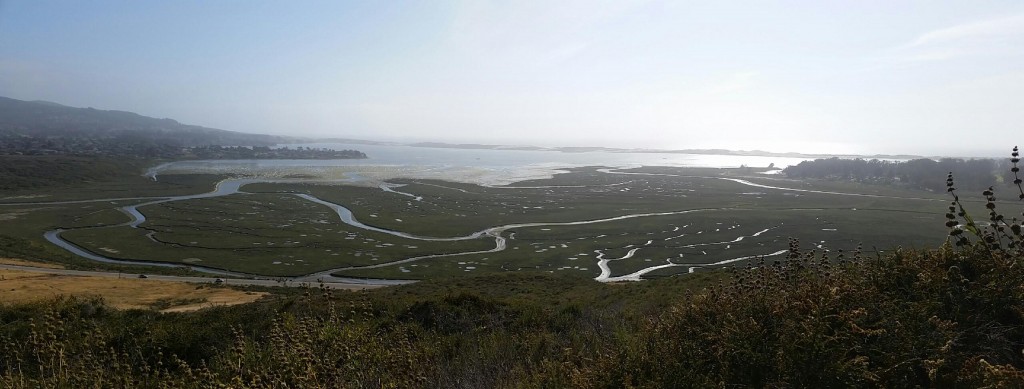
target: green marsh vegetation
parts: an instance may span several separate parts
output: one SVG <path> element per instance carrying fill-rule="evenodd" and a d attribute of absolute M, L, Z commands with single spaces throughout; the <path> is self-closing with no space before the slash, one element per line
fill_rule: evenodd
<path fill-rule="evenodd" d="M 745 256 L 766 254 L 785 249 L 788 236 L 801 236 L 820 244 L 851 249 L 859 242 L 871 242 L 878 246 L 935 247 L 940 241 L 941 224 L 923 220 L 942 221 L 932 210 L 941 196 L 922 191 L 879 188 L 868 189 L 888 197 L 868 197 L 757 188 L 726 180 L 739 172 L 719 169 L 631 169 L 615 175 L 584 167 L 546 180 L 520 183 L 513 187 L 490 187 L 434 181 L 400 180 L 398 190 L 421 198 L 383 191 L 374 187 L 302 184 L 249 184 L 242 188 L 247 194 L 155 204 L 139 208 L 149 219 L 138 229 L 123 227 L 67 231 L 64 237 L 92 251 L 117 258 L 148 258 L 174 262 L 196 263 L 243 272 L 273 275 L 300 275 L 329 269 L 385 263 L 416 256 L 484 251 L 495 248 L 493 238 L 446 242 L 414 240 L 343 225 L 329 208 L 300 199 L 293 194 L 307 194 L 348 207 L 362 223 L 423 236 L 447 238 L 465 236 L 491 227 L 521 223 L 564 223 L 560 225 L 517 227 L 501 232 L 508 247 L 499 252 L 433 258 L 401 265 L 338 272 L 345 276 L 411 279 L 529 270 L 572 273 L 580 277 L 594 278 L 598 273 L 596 254 L 618 259 L 634 248 L 640 248 L 633 257 L 611 263 L 614 277 L 672 260 L 676 263 L 702 265 Z M 851 190 L 839 183 L 800 183 L 802 190 Z M 792 182 L 747 176 L 746 180 L 789 187 Z M 658 271 L 661 275 L 687 272 L 689 267 L 681 266 Z M 631 215 L 636 217 L 573 225 L 567 223 L 614 218 Z"/>
<path fill-rule="evenodd" d="M 128 163 L 129 168 L 119 167 L 114 176 L 92 181 L 56 181 L 43 185 L 41 189 L 21 189 L 2 192 L 0 203 L 0 256 L 11 257 L 64 264 L 72 268 L 100 268 L 129 271 L 143 271 L 178 274 L 184 271 L 177 269 L 155 269 L 97 263 L 71 254 L 43 239 L 43 233 L 57 228 L 70 229 L 111 226 L 127 222 L 131 219 L 117 208 L 149 200 L 129 200 L 133 198 L 157 198 L 165 196 L 197 194 L 207 192 L 219 181 L 229 177 L 224 175 L 193 174 L 185 175 L 162 175 L 160 181 L 141 176 L 143 164 L 135 165 Z M 72 170 L 105 169 L 106 165 L 93 163 L 99 157 L 81 157 L 53 156 L 73 165 Z M 49 156 L 32 156 L 36 160 Z M 20 156 L 5 156 L 2 158 L 16 158 Z M 77 203 L 57 204 L 69 201 Z"/>
<path fill-rule="evenodd" d="M 151 260 L 200 265 L 253 274 L 273 276 L 297 276 L 332 269 L 382 264 L 420 256 L 468 253 L 464 255 L 435 257 L 400 265 L 338 271 L 339 276 L 415 279 L 516 271 L 564 272 L 591 279 L 600 274 L 596 257 L 622 258 L 610 263 L 612 278 L 661 264 L 679 264 L 650 274 L 654 276 L 677 274 L 725 260 L 784 251 L 789 235 L 832 247 L 851 249 L 862 241 L 879 247 L 935 247 L 941 228 L 932 203 L 943 196 L 924 191 L 829 181 L 783 180 L 758 174 L 755 169 L 663 168 L 608 170 L 593 167 L 572 169 L 549 179 L 520 182 L 504 188 L 426 180 L 395 180 L 397 194 L 374 187 L 291 183 L 261 183 L 244 185 L 241 193 L 223 197 L 174 201 L 139 207 L 148 220 L 137 228 L 116 225 L 129 221 L 117 208 L 129 204 L 123 201 L 37 206 L 4 206 L 6 212 L 19 212 L 19 228 L 0 228 L 0 236 L 18 241 L 21 246 L 44 247 L 51 253 L 61 252 L 43 240 L 41 234 L 53 228 L 77 228 L 63 232 L 61 237 L 91 252 L 113 258 Z M 63 192 L 66 199 L 142 197 L 204 193 L 226 175 L 162 175 L 159 181 L 111 183 Z M 410 239 L 344 225 L 330 208 L 294 196 L 303 193 L 350 208 L 361 223 L 422 236 L 448 238 L 464 236 L 492 227 L 522 223 L 556 223 L 552 225 L 516 227 L 501 232 L 508 247 L 503 251 L 471 254 L 496 248 L 492 237 L 455 241 L 433 241 Z M 763 189 L 728 180 L 732 178 L 795 190 Z M 81 223 L 55 219 L 54 214 L 80 215 Z M 870 194 L 877 197 L 817 193 L 812 190 Z M 571 225 L 565 224 L 623 217 L 629 218 Z M 632 257 L 624 258 L 631 249 L 638 249 Z"/>
<path fill-rule="evenodd" d="M 136 171 L 140 166 L 132 163 L 124 164 L 113 158 L 78 156 L 36 156 L 0 155 L 0 190 L 7 192 L 29 191 L 99 181 L 109 181 L 138 175 Z"/>
<path fill-rule="evenodd" d="M 154 164 L 153 160 L 140 158 L 79 155 L 50 155 L 40 156 L 0 155 L 0 203 L 23 203 L 53 201 L 86 200 L 105 198 L 129 197 L 166 196 L 199 193 L 209 190 L 213 184 L 227 176 L 203 174 L 174 175 L 162 175 L 159 182 L 142 175 L 148 167 Z"/>
<path fill-rule="evenodd" d="M 148 218 L 138 229 L 127 226 L 70 230 L 62 234 L 66 239 L 95 253 L 111 257 L 199 264 L 242 272 L 278 276 L 308 274 L 329 269 L 385 263 L 418 256 L 486 251 L 495 247 L 493 238 L 440 242 L 409 239 L 344 225 L 327 207 L 301 199 L 293 194 L 309 194 L 350 208 L 358 220 L 376 227 L 426 236 L 446 238 L 464 236 L 496 226 L 521 223 L 564 223 L 560 225 L 519 227 L 502 232 L 509 248 L 499 252 L 432 258 L 407 265 L 343 271 L 337 274 L 348 276 L 412 279 L 522 270 L 562 271 L 593 279 L 599 272 L 595 257 L 599 252 L 610 258 L 620 258 L 632 248 L 641 248 L 633 257 L 612 263 L 614 277 L 662 263 L 708 264 L 739 257 L 783 251 L 790 235 L 849 249 L 865 241 L 885 246 L 934 247 L 940 225 L 920 222 L 941 217 L 931 212 L 933 202 L 921 198 L 942 198 L 924 191 L 866 187 L 859 190 L 891 197 L 869 197 L 757 188 L 722 179 L 740 176 L 741 170 L 669 168 L 648 168 L 606 172 L 584 167 L 546 180 L 523 182 L 511 187 L 490 187 L 434 181 L 400 180 L 398 190 L 420 198 L 359 186 L 260 183 L 243 186 L 243 193 L 231 196 L 160 203 L 139 208 Z M 753 176 L 742 176 L 753 182 L 811 190 L 852 191 L 856 189 L 829 182 L 792 182 Z M 564 224 L 648 213 L 667 213 L 569 226 Z M 663 275 L 689 271 L 682 266 L 658 271 Z M 202 192 L 203 179 L 195 179 L 193 193 Z M 880 226 L 891 226 L 902 233 L 894 234 Z M 47 228 L 24 231 L 41 235 Z M 117 211 L 106 212 L 112 218 L 117 218 Z M 937 226 L 921 229 L 911 225 Z"/>
<path fill-rule="evenodd" d="M 331 209 L 290 195 L 274 194 L 239 194 L 228 196 L 154 204 L 143 208 L 148 220 L 138 228 L 122 227 L 72 230 L 62 234 L 66 239 L 82 247 L 96 248 L 103 255 L 114 258 L 145 258 L 151 260 L 186 263 L 273 276 L 292 276 L 308 274 L 341 266 L 362 266 L 395 261 L 411 256 L 493 249 L 493 242 L 482 239 L 453 242 L 435 242 L 404 239 L 378 232 L 364 230 L 340 223 L 336 214 Z"/>

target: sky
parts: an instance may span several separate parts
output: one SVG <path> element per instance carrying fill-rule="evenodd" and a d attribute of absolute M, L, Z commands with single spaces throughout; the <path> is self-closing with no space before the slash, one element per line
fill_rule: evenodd
<path fill-rule="evenodd" d="M 833 153 L 1001 156 L 1024 139 L 1024 1 L 603 1 L 599 0 L 433 1 L 107 1 L 0 0 L 0 96 L 29 100 L 46 100 L 72 106 L 122 110 L 204 126 L 252 133 L 397 141 L 428 141 L 553 146 L 595 146 L 671 149 L 702 148 Z"/>

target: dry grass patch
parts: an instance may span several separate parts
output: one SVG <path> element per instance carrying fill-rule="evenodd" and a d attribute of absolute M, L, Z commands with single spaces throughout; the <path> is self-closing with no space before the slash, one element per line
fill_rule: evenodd
<path fill-rule="evenodd" d="M 262 292 L 248 292 L 232 289 L 187 283 L 138 279 L 122 279 L 102 277 L 59 275 L 17 270 L 0 270 L 0 300 L 4 304 L 13 304 L 37 301 L 60 296 L 101 296 L 110 306 L 122 309 L 155 309 L 165 312 L 175 312 L 192 311 L 213 306 L 233 305 L 254 302 L 268 293 Z"/>
<path fill-rule="evenodd" d="M 40 262 L 30 261 L 20 259 L 12 258 L 0 258 L 0 265 L 12 265 L 34 267 L 40 268 L 55 269 L 64 269 L 65 267 L 61 265 L 57 264 Z"/>

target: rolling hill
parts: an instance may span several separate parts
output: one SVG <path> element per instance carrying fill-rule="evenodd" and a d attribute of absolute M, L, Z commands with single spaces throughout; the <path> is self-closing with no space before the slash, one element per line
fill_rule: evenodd
<path fill-rule="evenodd" d="M 26 101 L 0 97 L 0 137 L 29 137 L 44 138 L 120 140 L 135 143 L 147 143 L 185 147 L 215 145 L 246 146 L 266 146 L 289 142 L 289 138 L 269 135 L 251 134 L 183 124 L 171 119 L 159 119 L 140 115 L 132 112 L 71 107 L 44 101 Z"/>

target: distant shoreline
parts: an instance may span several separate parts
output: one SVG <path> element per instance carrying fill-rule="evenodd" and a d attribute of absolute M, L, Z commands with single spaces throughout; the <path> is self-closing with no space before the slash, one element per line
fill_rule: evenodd
<path fill-rule="evenodd" d="M 603 152 L 616 153 L 684 154 L 769 157 L 804 158 L 830 158 L 834 157 L 843 158 L 885 159 L 901 160 L 907 159 L 930 158 L 924 156 L 905 154 L 876 154 L 872 155 L 783 152 L 772 152 L 760 150 L 693 149 L 663 149 L 625 148 L 573 146 L 569 147 L 547 147 L 524 145 L 502 145 L 463 143 L 425 142 L 408 143 L 329 138 L 317 140 L 323 142 L 333 142 L 356 145 L 361 144 L 366 145 L 399 146 L 445 149 L 484 150 L 542 151 L 553 151 L 571 153 Z"/>

